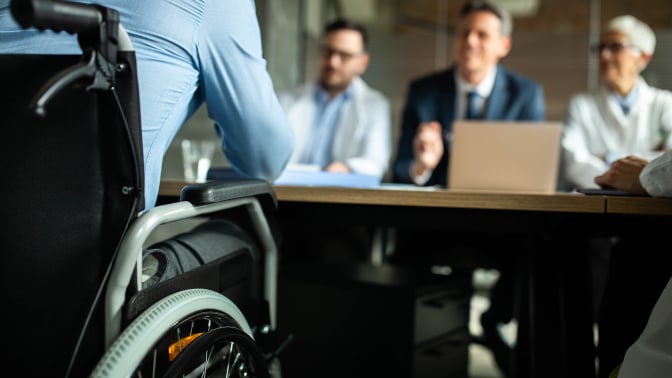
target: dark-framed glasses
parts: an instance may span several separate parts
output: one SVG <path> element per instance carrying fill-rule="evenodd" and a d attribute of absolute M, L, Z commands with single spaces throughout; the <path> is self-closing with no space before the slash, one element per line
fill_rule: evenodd
<path fill-rule="evenodd" d="M 335 49 L 331 48 L 327 46 L 322 46 L 320 49 L 320 54 L 324 59 L 329 59 L 333 56 L 338 56 L 341 61 L 345 62 L 353 59 L 363 54 L 363 52 L 348 52 Z"/>
<path fill-rule="evenodd" d="M 625 44 L 616 42 L 612 43 L 602 42 L 598 44 L 591 47 L 591 51 L 596 54 L 600 54 L 605 50 L 609 51 L 612 54 L 617 54 L 624 50 L 629 48 L 632 49 L 637 49 L 633 45 L 629 44 Z"/>

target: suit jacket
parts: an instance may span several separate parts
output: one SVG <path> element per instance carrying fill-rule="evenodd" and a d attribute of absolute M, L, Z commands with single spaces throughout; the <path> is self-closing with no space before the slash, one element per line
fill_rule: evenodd
<path fill-rule="evenodd" d="M 425 185 L 447 185 L 447 171 L 452 123 L 458 113 L 456 106 L 456 95 L 455 66 L 446 70 L 414 80 L 410 84 L 402 117 L 401 134 L 394 164 L 393 181 L 401 183 L 413 183 L 409 173 L 413 160 L 413 140 L 419 124 L 436 120 L 442 124 L 444 139 L 444 154 L 428 181 Z M 543 92 L 541 85 L 501 66 L 498 66 L 493 88 L 484 108 L 484 120 L 505 120 L 540 121 L 545 118 L 545 106 Z"/>
<path fill-rule="evenodd" d="M 376 176 L 380 178 L 385 174 L 389 163 L 391 152 L 391 112 L 389 102 L 382 93 L 371 88 L 360 78 L 356 77 L 353 81 L 353 98 L 343 104 L 332 146 L 332 161 L 342 161 L 355 173 Z M 295 133 L 296 146 L 290 162 L 297 162 L 308 140 L 315 116 L 316 106 L 315 101 L 316 83 L 309 83 L 299 87 L 292 91 L 279 94 L 280 103 L 284 108 Z"/>

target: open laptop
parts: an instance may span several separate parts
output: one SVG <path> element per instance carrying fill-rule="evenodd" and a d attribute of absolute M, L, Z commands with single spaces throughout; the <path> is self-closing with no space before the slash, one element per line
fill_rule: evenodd
<path fill-rule="evenodd" d="M 559 122 L 522 122 L 457 120 L 453 124 L 448 177 L 448 186 L 449 190 L 539 193 L 556 193 L 560 160 L 560 145 L 563 125 Z"/>

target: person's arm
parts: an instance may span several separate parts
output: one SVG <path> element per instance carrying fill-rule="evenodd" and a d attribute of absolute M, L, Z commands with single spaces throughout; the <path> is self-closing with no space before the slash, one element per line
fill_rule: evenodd
<path fill-rule="evenodd" d="M 401 134 L 398 143 L 397 150 L 393 167 L 393 181 L 400 183 L 413 183 L 410 172 L 414 160 L 413 149 L 413 143 L 419 123 L 420 123 L 415 104 L 415 96 L 413 92 L 413 83 L 409 87 L 404 108 L 402 115 L 401 128 Z"/>
<path fill-rule="evenodd" d="M 659 197 L 672 197 L 672 152 L 668 152 L 649 162 L 638 157 L 630 156 L 616 160 L 606 172 L 599 176 L 595 177 L 595 182 L 602 187 L 606 187 L 641 195 L 649 195 Z"/>
<path fill-rule="evenodd" d="M 410 175 L 413 181 L 418 185 L 423 185 L 430 179 L 431 175 L 438 165 L 440 160 L 444 153 L 443 136 L 443 132 L 441 124 L 437 121 L 421 123 L 418 127 L 413 143 L 414 160 L 410 168 Z"/>
<path fill-rule="evenodd" d="M 652 160 L 645 166 L 640 175 L 639 178 L 641 185 L 649 195 L 656 197 L 672 197 L 672 152 L 668 151 L 657 158 Z"/>
<path fill-rule="evenodd" d="M 608 170 L 609 166 L 603 159 L 591 153 L 589 149 L 588 131 L 591 113 L 594 109 L 586 105 L 590 98 L 575 96 L 570 101 L 565 116 L 563 135 L 562 139 L 563 161 L 563 168 L 562 177 L 572 185 L 582 188 L 592 188 L 597 187 L 594 178 L 599 175 Z"/>
<path fill-rule="evenodd" d="M 444 152 L 442 128 L 438 122 L 421 122 L 420 112 L 421 92 L 412 84 L 410 85 L 402 117 L 401 134 L 393 169 L 395 182 L 422 185 L 426 184 L 430 179 Z"/>
<path fill-rule="evenodd" d="M 544 97 L 543 88 L 541 85 L 535 84 L 532 89 L 530 100 L 528 102 L 525 113 L 521 116 L 520 120 L 544 121 L 546 117 L 545 101 Z"/>
<path fill-rule="evenodd" d="M 635 156 L 629 156 L 615 161 L 605 173 L 594 178 L 594 182 L 601 187 L 607 188 L 611 188 L 639 195 L 646 195 L 648 194 L 642 186 L 639 178 L 642 171 L 649 161 Z"/>
<path fill-rule="evenodd" d="M 361 154 L 348 158 L 344 163 L 352 172 L 375 176 L 382 178 L 386 172 L 389 162 L 391 151 L 391 112 L 389 102 L 384 97 L 371 96 L 366 102 L 366 133 Z"/>
<path fill-rule="evenodd" d="M 214 121 L 221 139 L 222 149 L 228 161 L 237 171 L 246 176 L 264 178 L 271 181 L 279 176 L 289 161 L 294 147 L 293 133 L 277 97 L 262 54 L 261 37 L 254 2 L 236 0 L 232 1 L 210 1 L 199 33 L 200 39 L 197 46 L 201 69 L 202 83 L 208 114 Z"/>

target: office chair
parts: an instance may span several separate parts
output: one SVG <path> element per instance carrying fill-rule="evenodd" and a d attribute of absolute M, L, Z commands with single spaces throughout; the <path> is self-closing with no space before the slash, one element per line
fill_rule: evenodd
<path fill-rule="evenodd" d="M 97 5 L 33 0 L 12 0 L 11 13 L 21 26 L 76 34 L 83 55 L 0 55 L 0 117 L 5 143 L 0 153 L 0 168 L 5 177 L 0 193 L 3 200 L 2 265 L 1 275 L 6 323 L 4 362 L 15 366 L 26 376 L 137 376 L 212 375 L 223 370 L 228 376 L 267 377 L 278 356 L 266 343 L 275 330 L 275 294 L 278 234 L 274 228 L 275 195 L 267 181 L 251 179 L 185 186 L 180 201 L 144 211 L 143 170 L 139 99 L 134 52 L 114 10 Z M 188 220 L 198 223 L 169 240 L 148 245 L 155 231 Z M 199 236 L 218 244 L 213 254 L 191 249 L 199 245 Z"/>

